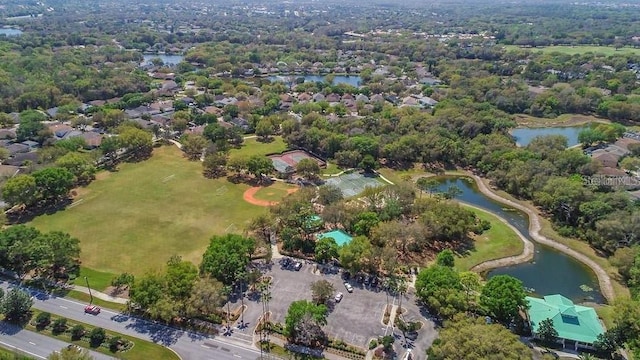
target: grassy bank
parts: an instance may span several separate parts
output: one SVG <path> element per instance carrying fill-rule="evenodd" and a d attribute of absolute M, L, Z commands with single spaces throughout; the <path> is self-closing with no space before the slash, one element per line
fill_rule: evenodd
<path fill-rule="evenodd" d="M 279 153 L 285 151 L 287 147 L 283 140 L 280 136 L 272 137 L 273 141 L 269 142 L 260 142 L 257 138 L 253 138 L 245 139 L 240 149 L 232 149 L 229 153 L 230 158 L 235 158 L 242 157 L 246 158 L 250 157 L 254 155 L 262 155 L 274 153 Z"/>
<path fill-rule="evenodd" d="M 471 207 L 466 207 L 475 213 L 478 218 L 487 221 L 491 224 L 491 228 L 482 234 L 474 236 L 473 241 L 474 248 L 456 258 L 455 267 L 462 271 L 466 271 L 470 269 L 474 266 L 486 261 L 520 254 L 523 250 L 524 246 L 522 242 L 516 233 L 493 214 Z"/>
<path fill-rule="evenodd" d="M 611 123 L 608 120 L 589 115 L 573 114 L 564 114 L 554 118 L 542 118 L 524 114 L 515 114 L 515 120 L 519 127 L 537 128 L 538 127 L 564 127 L 584 125 L 591 123 Z"/>

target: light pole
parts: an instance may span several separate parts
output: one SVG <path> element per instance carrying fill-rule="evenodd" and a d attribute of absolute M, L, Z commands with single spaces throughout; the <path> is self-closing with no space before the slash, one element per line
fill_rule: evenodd
<path fill-rule="evenodd" d="M 90 286 L 88 280 L 87 276 L 84 277 L 89 293 L 90 297 L 90 305 L 92 304 L 93 300 L 93 298 Z"/>

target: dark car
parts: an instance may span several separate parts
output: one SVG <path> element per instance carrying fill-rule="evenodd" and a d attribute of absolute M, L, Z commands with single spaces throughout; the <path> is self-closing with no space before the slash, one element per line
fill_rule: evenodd
<path fill-rule="evenodd" d="M 301 262 L 298 261 L 293 264 L 293 268 L 295 271 L 299 271 L 302 267 L 303 266 L 302 262 Z"/>

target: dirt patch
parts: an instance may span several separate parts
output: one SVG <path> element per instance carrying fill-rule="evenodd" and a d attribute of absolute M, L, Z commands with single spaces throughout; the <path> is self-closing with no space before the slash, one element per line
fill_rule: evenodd
<path fill-rule="evenodd" d="M 260 187 L 253 187 L 246 190 L 243 195 L 243 199 L 247 202 L 253 205 L 266 207 L 276 205 L 280 202 L 274 201 L 270 201 L 258 199 L 255 196 L 257 192 L 262 188 Z M 287 195 L 295 192 L 299 189 L 297 187 L 295 188 L 287 189 Z"/>
<path fill-rule="evenodd" d="M 129 291 L 128 287 L 120 290 L 118 292 L 117 289 L 113 286 L 108 286 L 104 291 L 104 293 L 111 295 L 110 296 L 123 298 L 128 299 L 129 297 Z"/>

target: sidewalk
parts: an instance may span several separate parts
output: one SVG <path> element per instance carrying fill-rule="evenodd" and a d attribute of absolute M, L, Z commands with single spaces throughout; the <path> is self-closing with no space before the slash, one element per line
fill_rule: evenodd
<path fill-rule="evenodd" d="M 124 298 L 116 297 L 92 289 L 90 290 L 86 287 L 78 285 L 74 285 L 70 288 L 72 289 L 86 294 L 90 294 L 94 297 L 102 300 L 120 304 L 126 304 L 129 300 Z"/>

